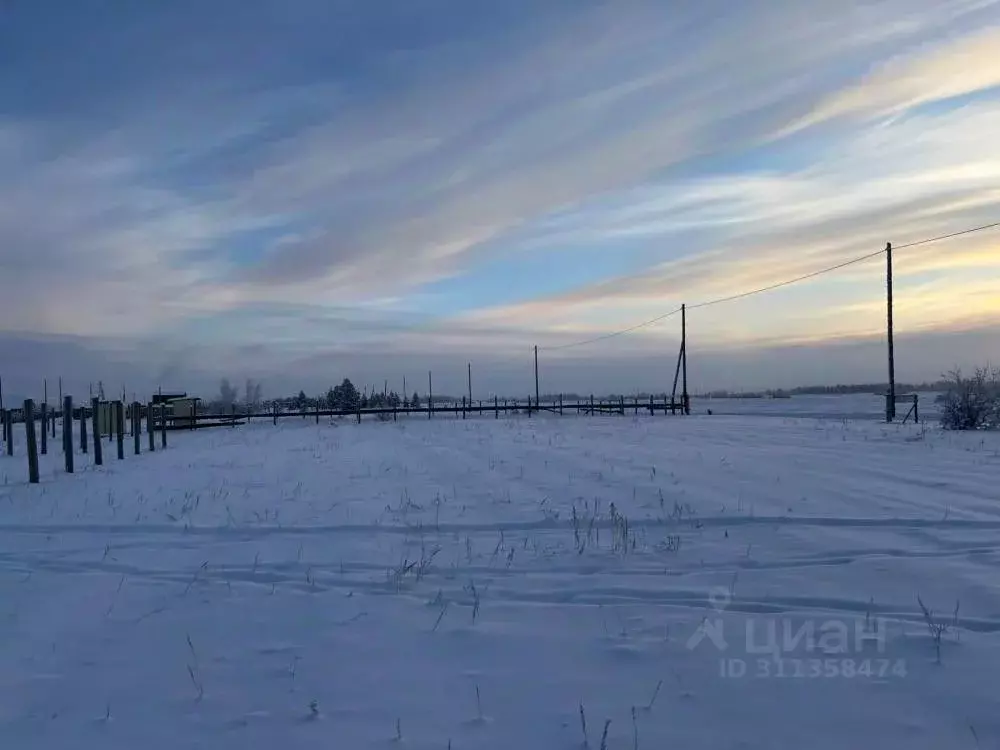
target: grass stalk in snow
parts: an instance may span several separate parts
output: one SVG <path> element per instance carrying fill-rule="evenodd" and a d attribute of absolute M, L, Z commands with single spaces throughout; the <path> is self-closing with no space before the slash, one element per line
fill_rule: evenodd
<path fill-rule="evenodd" d="M 956 601 L 952 622 L 948 622 L 943 620 L 935 620 L 933 613 L 923 602 L 919 594 L 917 599 L 930 635 L 935 648 L 936 658 L 936 664 L 942 664 L 942 642 L 943 636 L 947 634 L 953 625 L 957 628 L 958 624 L 958 617 L 960 602 Z"/>
<path fill-rule="evenodd" d="M 432 629 L 432 632 L 436 632 L 446 613 L 449 606 L 449 602 L 445 602 L 442 607 L 440 612 Z"/>
<path fill-rule="evenodd" d="M 609 719 L 605 721 L 601 741 L 600 750 L 608 750 L 607 742 L 609 730 L 612 721 Z"/>
<path fill-rule="evenodd" d="M 647 712 L 651 712 L 660 691 L 662 687 L 663 681 L 661 678 L 658 683 L 648 703 L 644 708 Z"/>

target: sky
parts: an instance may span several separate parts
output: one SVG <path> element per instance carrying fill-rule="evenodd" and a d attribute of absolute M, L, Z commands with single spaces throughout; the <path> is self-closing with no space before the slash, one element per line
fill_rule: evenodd
<path fill-rule="evenodd" d="M 764 294 L 698 309 L 700 303 L 769 285 L 876 251 L 1000 220 L 1000 3 L 994 0 L 688 1 L 504 0 L 174 0 L 166 4 L 121 0 L 8 0 L 0 5 L 0 375 L 7 400 L 41 396 L 43 378 L 83 397 L 92 382 L 144 396 L 158 387 L 213 395 L 221 377 L 261 380 L 265 396 L 322 391 L 339 380 L 425 392 L 430 369 L 438 392 L 463 392 L 469 362 L 478 396 L 533 392 L 533 346 L 538 346 L 543 392 L 670 389 L 680 337 L 679 315 L 591 345 L 567 346 L 651 320 L 686 303 L 690 388 L 750 388 L 885 380 L 885 267 L 881 257 Z M 950 369 L 1000 360 L 1000 228 L 896 251 L 894 273 L 897 375 L 902 380 L 934 379 Z"/>

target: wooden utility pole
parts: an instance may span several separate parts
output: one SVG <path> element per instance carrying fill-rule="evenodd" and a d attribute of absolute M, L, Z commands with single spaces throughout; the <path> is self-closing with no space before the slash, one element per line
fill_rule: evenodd
<path fill-rule="evenodd" d="M 682 316 L 682 402 L 683 412 L 686 416 L 690 414 L 690 405 L 688 389 L 687 374 L 686 339 L 686 305 L 682 304 L 681 310 Z"/>
<path fill-rule="evenodd" d="M 539 385 L 538 362 L 538 348 L 536 344 L 534 347 L 534 366 L 535 388 L 535 400 L 536 408 L 538 407 L 540 402 L 539 395 Z M 529 404 L 529 416 L 530 414 L 530 402 Z"/>
<path fill-rule="evenodd" d="M 892 251 L 891 243 L 887 243 L 885 251 L 886 255 L 887 315 L 888 372 L 888 390 L 886 406 L 886 422 L 892 422 L 895 417 L 895 390 L 893 308 L 893 282 Z"/>

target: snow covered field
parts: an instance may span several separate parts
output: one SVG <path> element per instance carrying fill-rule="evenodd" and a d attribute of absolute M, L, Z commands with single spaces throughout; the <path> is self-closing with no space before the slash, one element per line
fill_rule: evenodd
<path fill-rule="evenodd" d="M 703 414 L 710 408 L 714 414 L 723 415 L 795 417 L 817 419 L 842 419 L 880 421 L 884 420 L 885 400 L 883 396 L 872 394 L 845 394 L 841 395 L 799 395 L 784 399 L 760 398 L 708 398 L 696 397 L 692 399 L 692 412 Z M 934 401 L 938 393 L 922 391 L 919 395 L 919 415 L 922 420 L 938 422 L 941 407 Z M 898 418 L 900 422 L 910 408 L 910 403 L 897 403 Z"/>
<path fill-rule="evenodd" d="M 25 485 L 23 453 L 0 463 L 0 744 L 3 748 L 383 748 L 583 748 L 619 748 L 982 748 L 1000 746 L 1000 437 L 856 422 L 715 415 L 710 417 L 558 417 L 314 424 L 308 420 L 171 434 L 168 451 L 116 460 L 66 476 L 48 455 L 40 486 Z M 932 611 L 929 626 L 917 597 Z"/>

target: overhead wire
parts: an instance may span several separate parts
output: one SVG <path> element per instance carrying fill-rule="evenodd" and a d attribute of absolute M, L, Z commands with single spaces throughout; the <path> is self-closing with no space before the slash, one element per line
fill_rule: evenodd
<path fill-rule="evenodd" d="M 687 310 L 699 309 L 745 298 L 795 284 L 869 260 L 885 254 L 886 248 L 865 254 L 847 260 L 806 274 L 758 288 L 685 306 Z M 677 308 L 629 327 L 586 339 L 566 344 L 542 347 L 538 350 L 553 351 L 578 347 L 617 337 L 654 324 L 680 313 L 683 307 Z M 994 228 L 1000 227 L 999 221 L 959 231 L 920 240 L 900 245 L 893 246 L 893 250 L 901 250 L 937 242 Z"/>

